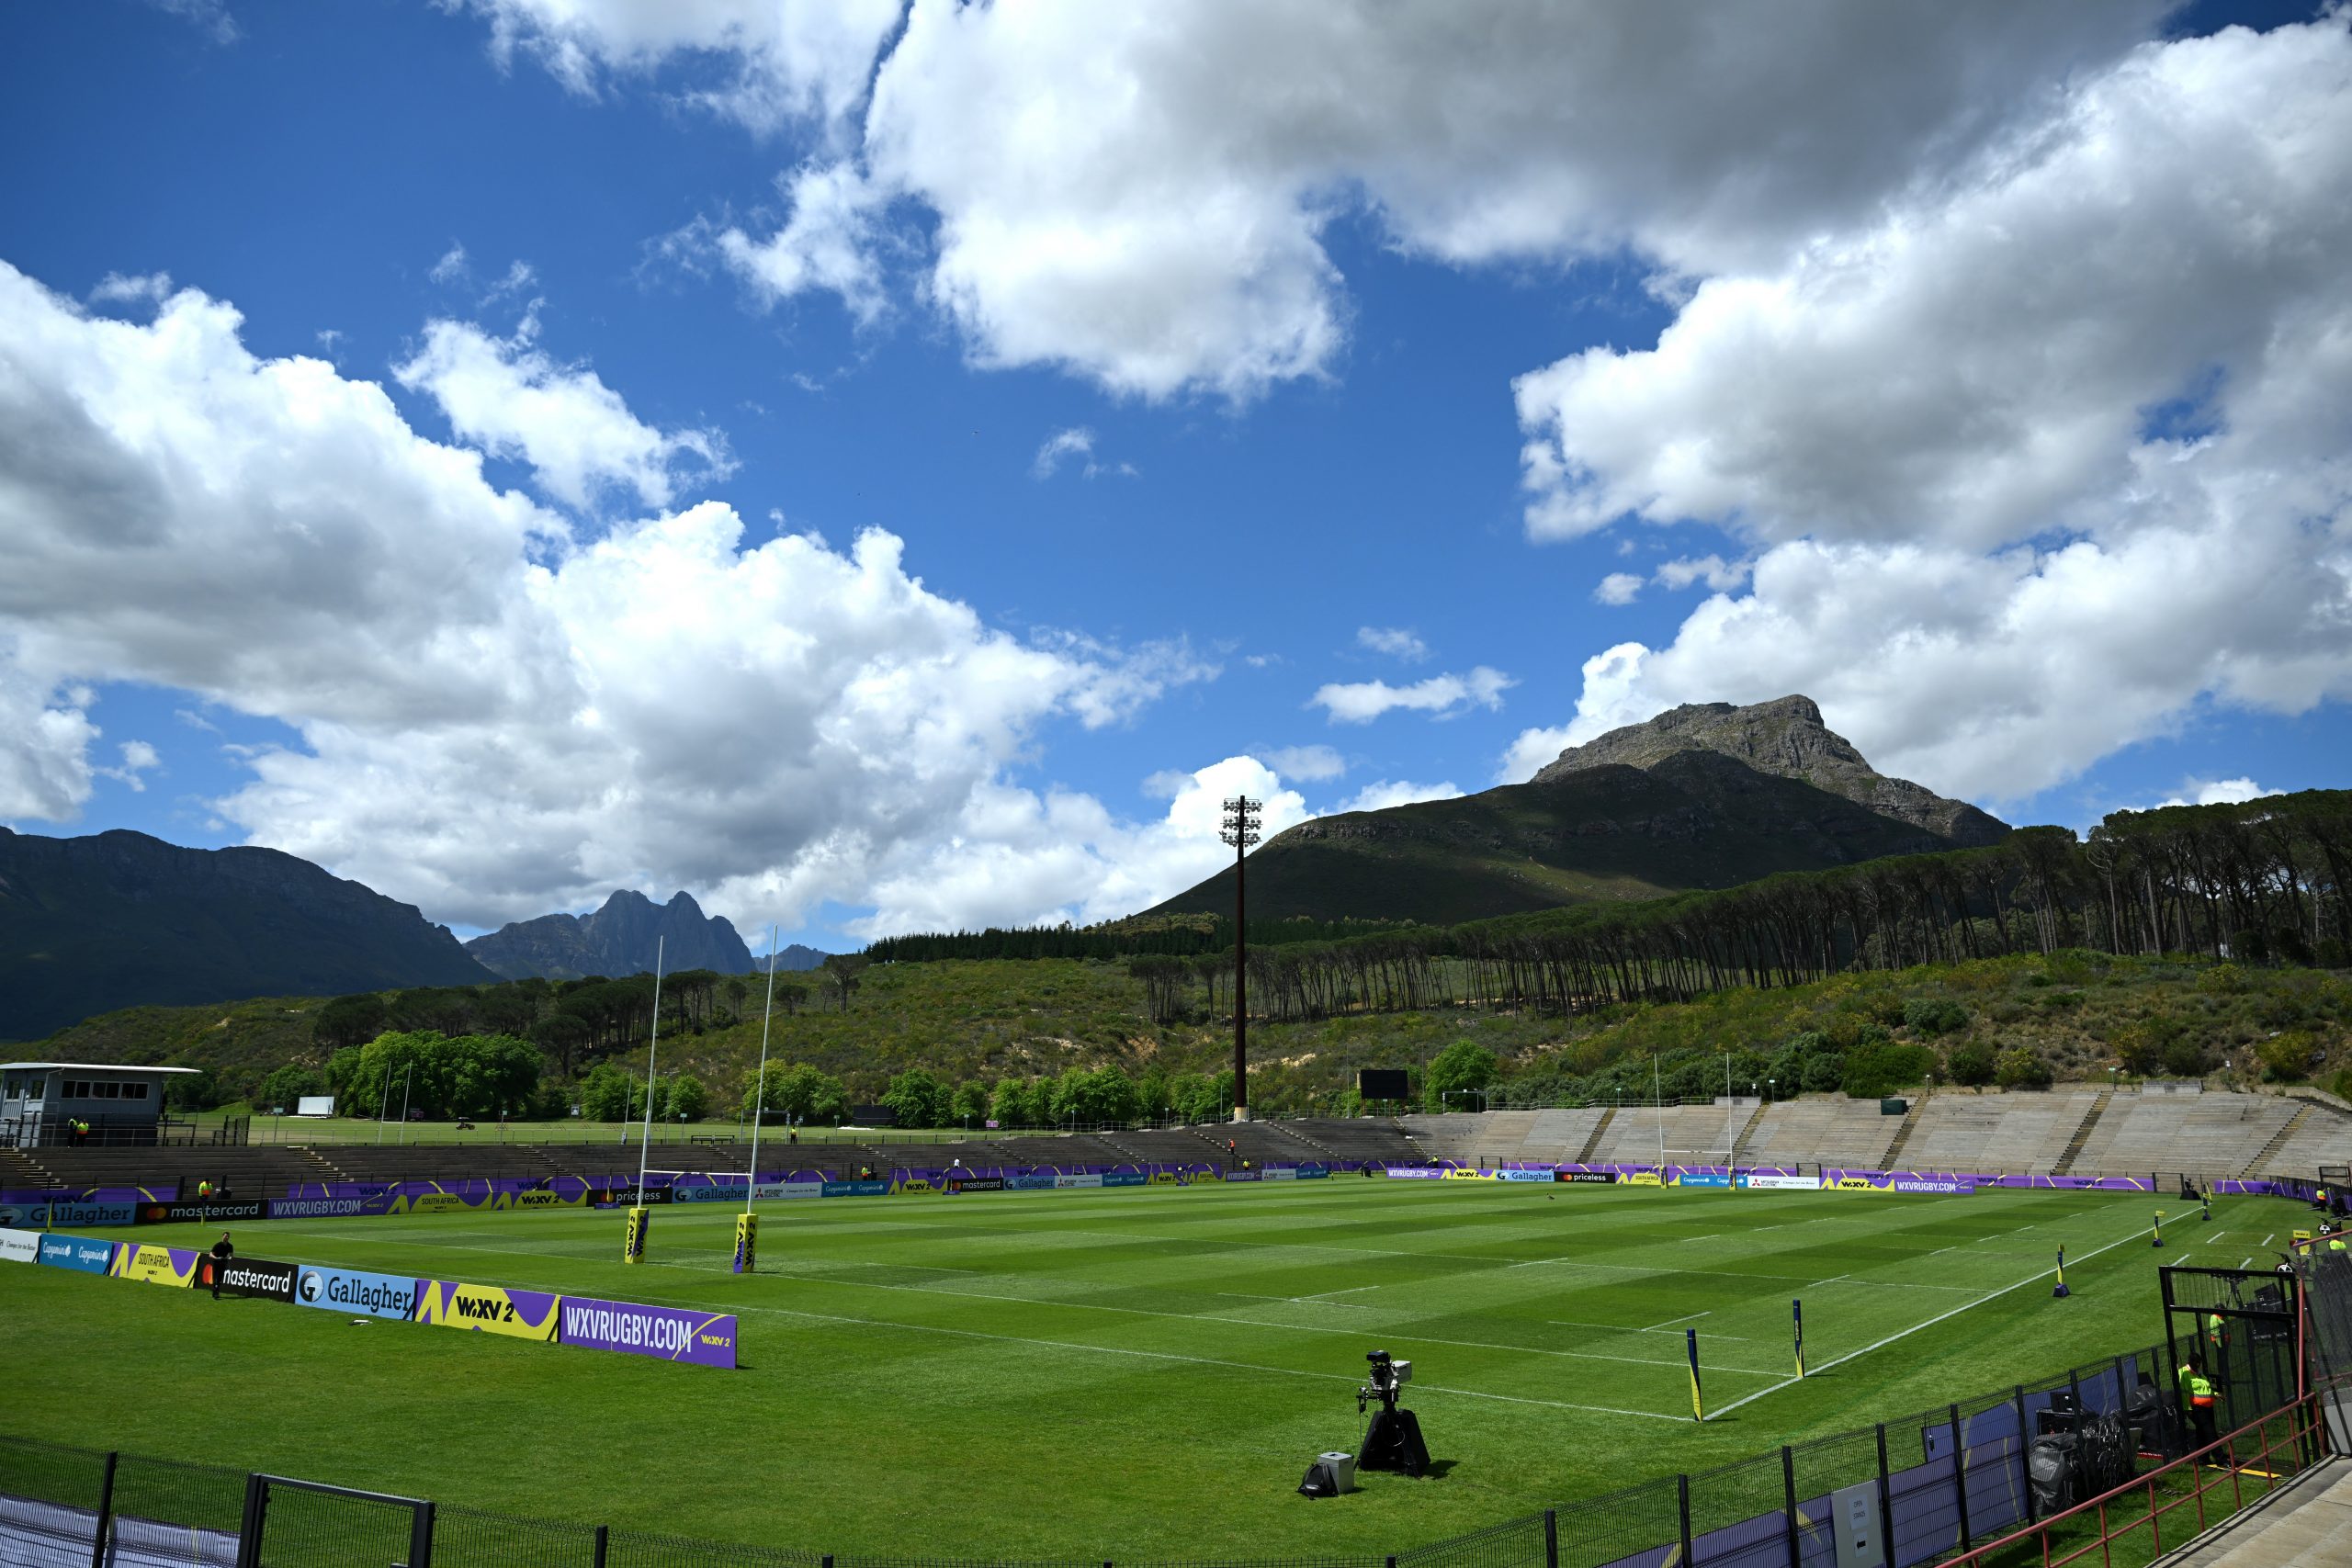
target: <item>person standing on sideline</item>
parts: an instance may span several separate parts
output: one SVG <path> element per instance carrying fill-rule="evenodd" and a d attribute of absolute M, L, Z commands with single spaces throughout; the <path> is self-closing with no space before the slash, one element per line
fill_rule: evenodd
<path fill-rule="evenodd" d="M 229 1232 L 224 1230 L 210 1249 L 209 1255 L 211 1260 L 211 1293 L 214 1300 L 219 1299 L 222 1273 L 233 1257 L 234 1249 Z"/>

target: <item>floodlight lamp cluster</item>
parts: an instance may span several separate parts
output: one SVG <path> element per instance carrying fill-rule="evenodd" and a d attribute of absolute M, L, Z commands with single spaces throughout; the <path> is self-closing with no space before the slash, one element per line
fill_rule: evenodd
<path fill-rule="evenodd" d="M 1261 813 L 1262 803 L 1243 795 L 1222 802 L 1224 814 L 1220 836 L 1223 842 L 1243 850 L 1261 841 L 1262 821 Z"/>

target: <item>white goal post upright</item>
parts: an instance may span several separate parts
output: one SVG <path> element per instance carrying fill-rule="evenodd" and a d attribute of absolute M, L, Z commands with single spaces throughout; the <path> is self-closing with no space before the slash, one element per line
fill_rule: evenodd
<path fill-rule="evenodd" d="M 640 1170 L 636 1190 L 637 1202 L 629 1208 L 624 1261 L 630 1264 L 639 1263 L 644 1258 L 650 1222 L 650 1206 L 645 1202 L 646 1178 L 649 1166 L 652 1090 L 655 1079 L 661 996 L 665 953 L 665 938 L 657 938 L 656 982 L 649 1040 L 648 1073 L 640 1145 Z"/>
<path fill-rule="evenodd" d="M 765 1009 L 763 1012 L 761 1052 L 755 1078 L 754 1101 L 744 1212 L 738 1221 L 732 1264 L 733 1271 L 739 1274 L 755 1271 L 757 1218 L 752 1206 L 757 1182 L 759 1136 L 764 1111 L 764 1075 L 768 1055 L 775 970 L 778 957 L 776 928 L 772 922 Z"/>

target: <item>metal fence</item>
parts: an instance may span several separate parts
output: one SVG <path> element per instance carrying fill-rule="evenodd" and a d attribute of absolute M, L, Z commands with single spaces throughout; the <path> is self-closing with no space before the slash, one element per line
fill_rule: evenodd
<path fill-rule="evenodd" d="M 1839 1561 L 1838 1533 L 1861 1531 L 1871 1560 L 1895 1568 L 1942 1561 L 2033 1521 L 2053 1505 L 2037 1495 L 2027 1457 L 2040 1431 L 2116 1415 L 2145 1454 L 2178 1454 L 2184 1438 L 2161 1345 L 1862 1429 L 1814 1439 L 1699 1474 L 1670 1476 L 1383 1557 L 1135 1562 L 1133 1568 L 1828 1568 Z M 312 1568 L 378 1563 L 390 1568 L 984 1568 L 977 1561 L 830 1554 L 535 1519 L 209 1466 L 84 1450 L 32 1439 L 0 1437 L 0 1561 L 42 1568 Z M 1091 1558 L 1066 1568 L 1112 1568 L 1112 1558 Z"/>

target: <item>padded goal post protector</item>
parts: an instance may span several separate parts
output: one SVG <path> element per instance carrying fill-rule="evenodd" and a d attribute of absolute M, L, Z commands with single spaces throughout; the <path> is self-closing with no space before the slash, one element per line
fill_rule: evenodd
<path fill-rule="evenodd" d="M 757 1215 L 748 1210 L 736 1217 L 732 1271 L 738 1274 L 753 1272 L 755 1269 Z"/>
<path fill-rule="evenodd" d="M 632 1265 L 641 1263 L 644 1259 L 650 1216 L 649 1208 L 636 1205 L 628 1211 L 628 1222 L 625 1244 L 624 1263 Z"/>

